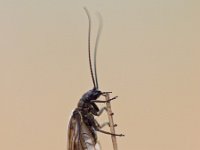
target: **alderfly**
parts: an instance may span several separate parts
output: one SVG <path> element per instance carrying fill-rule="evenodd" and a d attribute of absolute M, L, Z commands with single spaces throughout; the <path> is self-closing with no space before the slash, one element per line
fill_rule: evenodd
<path fill-rule="evenodd" d="M 124 136 L 121 134 L 116 134 L 101 130 L 102 127 L 107 124 L 109 125 L 109 123 L 105 123 L 101 125 L 100 125 L 94 117 L 95 116 L 100 116 L 104 110 L 108 110 L 104 107 L 100 110 L 96 104 L 97 103 L 104 103 L 108 102 L 117 98 L 118 97 L 114 97 L 110 99 L 106 100 L 97 100 L 100 96 L 111 92 L 102 92 L 99 90 L 98 83 L 96 67 L 96 53 L 98 45 L 99 38 L 102 28 L 102 22 L 100 16 L 100 23 L 97 34 L 94 52 L 94 65 L 92 68 L 91 53 L 90 47 L 91 27 L 91 18 L 89 13 L 87 9 L 85 7 L 84 9 L 88 18 L 89 23 L 88 34 L 88 49 L 89 63 L 91 76 L 93 84 L 93 88 L 85 93 L 80 99 L 77 106 L 73 112 L 70 119 L 68 129 L 68 150 L 99 150 L 100 148 L 99 144 L 98 143 L 96 131 L 106 134 L 114 136 Z M 94 71 L 93 69 L 94 66 Z"/>

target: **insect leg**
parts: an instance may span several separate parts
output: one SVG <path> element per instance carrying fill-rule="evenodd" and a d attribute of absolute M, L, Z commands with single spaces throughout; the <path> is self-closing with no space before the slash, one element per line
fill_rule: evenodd
<path fill-rule="evenodd" d="M 94 128 L 95 128 L 95 130 L 105 134 L 116 136 L 125 136 L 122 134 L 117 134 L 111 133 L 100 129 L 102 128 L 106 125 L 111 125 L 107 122 L 106 124 L 106 122 L 101 125 L 98 123 L 96 119 L 93 119 L 92 123 Z M 115 124 L 114 126 L 116 126 Z"/>
<path fill-rule="evenodd" d="M 115 134 L 102 130 L 98 128 L 96 128 L 96 131 L 98 131 L 105 134 L 116 136 L 125 136 L 122 134 Z"/>
<path fill-rule="evenodd" d="M 107 107 L 105 107 L 101 108 L 96 114 L 93 115 L 97 116 L 100 116 L 103 112 L 104 110 L 107 111 Z M 114 113 L 113 113 L 109 115 L 114 115 Z"/>
<path fill-rule="evenodd" d="M 103 103 L 109 102 L 117 98 L 119 96 L 116 96 L 108 100 L 93 100 L 90 102 Z"/>
<path fill-rule="evenodd" d="M 111 92 L 102 92 L 102 95 L 113 93 Z"/>
<path fill-rule="evenodd" d="M 103 112 L 104 110 L 107 111 L 107 109 L 108 108 L 104 107 L 102 108 L 97 112 L 96 116 L 100 116 Z"/>

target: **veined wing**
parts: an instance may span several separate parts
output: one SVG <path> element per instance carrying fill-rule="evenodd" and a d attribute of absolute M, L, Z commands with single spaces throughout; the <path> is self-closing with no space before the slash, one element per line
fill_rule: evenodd
<path fill-rule="evenodd" d="M 67 144 L 68 148 L 66 149 L 71 150 L 83 150 L 85 149 L 81 148 L 80 142 L 79 138 L 80 140 L 80 121 L 76 119 L 75 115 L 73 114 L 75 113 L 73 113 L 70 119 L 68 127 L 68 135 L 67 139 L 68 137 L 67 141 L 68 139 Z"/>
<path fill-rule="evenodd" d="M 96 143 L 94 138 L 92 134 L 90 129 L 88 127 L 84 122 L 81 113 L 77 110 L 76 109 L 73 113 L 71 118 L 70 119 L 68 129 L 68 150 L 100 150 L 100 146 L 99 143 Z"/>

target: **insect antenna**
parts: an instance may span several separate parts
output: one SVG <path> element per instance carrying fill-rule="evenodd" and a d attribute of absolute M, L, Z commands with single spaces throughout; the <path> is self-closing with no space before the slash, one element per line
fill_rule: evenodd
<path fill-rule="evenodd" d="M 96 39 L 94 53 L 94 67 L 95 75 L 96 87 L 98 90 L 98 83 L 97 72 L 97 68 L 96 64 L 97 56 L 96 58 L 97 54 L 97 50 L 99 41 L 99 37 L 100 37 L 103 26 L 102 19 L 102 17 L 100 13 L 97 13 L 97 14 L 99 21 L 99 25 Z"/>
<path fill-rule="evenodd" d="M 90 45 L 91 37 L 91 18 L 89 12 L 85 6 L 84 9 L 87 15 L 89 23 L 88 34 L 88 51 L 89 61 L 90 71 L 92 79 L 92 81 L 95 89 L 96 87 L 97 89 L 95 82 L 93 71 L 92 67 L 91 56 L 91 49 L 90 51 L 91 47 L 91 43 Z"/>

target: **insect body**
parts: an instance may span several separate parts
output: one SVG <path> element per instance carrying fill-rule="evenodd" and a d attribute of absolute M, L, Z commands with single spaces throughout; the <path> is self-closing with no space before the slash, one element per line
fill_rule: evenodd
<path fill-rule="evenodd" d="M 112 100 L 116 98 L 116 97 L 110 99 L 106 101 L 101 100 L 97 100 L 100 96 L 106 93 L 107 92 L 101 92 L 98 88 L 98 84 L 96 70 L 96 52 L 99 35 L 101 30 L 101 25 L 98 31 L 98 35 L 96 40 L 95 51 L 94 60 L 95 76 L 95 80 L 94 77 L 91 60 L 90 51 L 90 41 L 91 25 L 91 21 L 90 16 L 86 8 L 84 8 L 89 20 L 88 44 L 89 61 L 91 74 L 91 75 L 94 87 L 83 95 L 80 99 L 76 109 L 73 112 L 69 122 L 68 131 L 68 150 L 98 150 L 98 144 L 96 132 L 97 131 L 107 134 L 111 135 L 120 136 L 124 136 L 121 134 L 114 134 L 100 129 L 105 125 L 109 123 L 106 123 L 102 125 L 101 125 L 95 120 L 94 116 L 100 116 L 105 109 L 106 111 L 106 108 L 99 109 L 96 103 L 104 103 Z"/>

